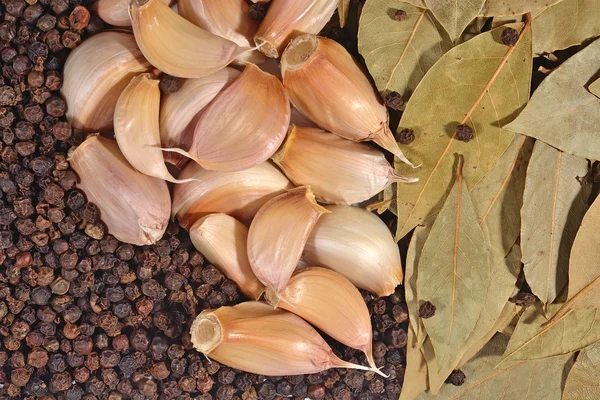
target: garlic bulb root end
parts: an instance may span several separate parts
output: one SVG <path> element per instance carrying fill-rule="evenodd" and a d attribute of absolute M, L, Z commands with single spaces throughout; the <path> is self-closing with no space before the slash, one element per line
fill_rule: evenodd
<path fill-rule="evenodd" d="M 275 58 L 279 58 L 279 54 L 276 48 L 270 43 L 265 39 L 261 37 L 255 36 L 254 41 L 256 45 L 256 47 L 252 50 L 258 50 L 265 54 L 267 57 L 277 59 Z"/>
<path fill-rule="evenodd" d="M 312 35 L 303 35 L 290 42 L 285 51 L 285 58 L 284 56 L 281 61 L 285 65 L 285 69 L 282 64 L 282 73 L 284 75 L 286 70 L 295 70 L 301 68 L 317 49 L 319 45 L 319 42 L 316 36 Z"/>
<path fill-rule="evenodd" d="M 199 315 L 194 321 L 190 329 L 191 340 L 195 349 L 204 354 L 208 354 L 219 345 L 222 340 L 223 330 L 222 326 L 217 317 L 209 313 Z"/>

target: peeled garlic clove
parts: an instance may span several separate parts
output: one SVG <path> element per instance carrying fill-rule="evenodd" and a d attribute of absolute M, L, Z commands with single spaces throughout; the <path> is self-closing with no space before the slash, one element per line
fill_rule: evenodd
<path fill-rule="evenodd" d="M 195 128 L 193 142 L 189 151 L 185 152 L 180 149 L 167 149 L 187 155 L 206 169 L 212 170 L 233 171 L 246 169 L 266 161 L 277 151 L 284 139 L 289 125 L 290 115 L 290 104 L 284 88 L 279 79 L 261 71 L 255 64 L 248 64 L 236 81 L 218 95 L 202 113 Z"/>
<path fill-rule="evenodd" d="M 98 0 L 92 4 L 91 9 L 96 12 L 99 17 L 106 23 L 119 27 L 127 27 L 131 26 L 131 20 L 129 16 L 129 8 L 130 0 Z M 170 4 L 170 0 L 163 0 L 166 4 Z"/>
<path fill-rule="evenodd" d="M 71 166 L 78 175 L 80 180 L 78 185 L 85 193 L 89 201 L 94 203 L 100 210 L 102 221 L 106 224 L 108 231 L 120 241 L 140 246 L 154 244 L 163 236 L 169 221 L 170 197 L 167 185 L 163 180 L 147 176 L 134 170 L 121 153 L 116 142 L 98 136 L 89 138 L 72 153 L 69 160 Z"/>
<path fill-rule="evenodd" d="M 330 213 L 321 217 L 311 232 L 305 246 L 302 257 L 304 262 L 310 265 L 318 265 L 335 271 L 349 279 L 356 287 L 370 291 L 379 297 L 394 294 L 395 287 L 402 283 L 403 275 L 399 249 L 388 228 L 382 220 L 375 215 L 361 208 L 348 206 L 325 206 Z"/>
<path fill-rule="evenodd" d="M 246 297 L 258 300 L 264 291 L 264 287 L 258 280 L 252 271 L 247 256 L 247 244 L 248 228 L 232 217 L 225 214 L 210 214 L 198 220 L 190 229 L 190 238 L 196 249 L 202 253 L 208 261 L 221 270 L 227 277 L 236 282 Z"/>
<path fill-rule="evenodd" d="M 186 229 L 190 228 L 196 220 L 208 214 L 215 213 L 225 213 L 243 222 L 251 220 L 258 211 L 267 201 L 293 187 L 289 181 L 279 169 L 270 163 L 266 162 L 245 170 L 232 172 L 214 171 L 205 170 L 196 163 L 189 163 L 178 178 L 183 179 L 195 178 L 196 182 L 175 185 L 173 193 L 172 215 L 177 217 L 181 226 Z"/>
<path fill-rule="evenodd" d="M 259 27 L 258 22 L 253 20 L 249 17 L 250 5 L 244 0 L 178 0 L 178 10 L 179 14 L 189 21 L 209 32 L 229 40 L 242 47 L 248 48 L 252 47 L 252 40 Z M 252 51 L 241 55 L 235 60 L 242 64 L 246 61 L 256 63 L 261 63 L 266 61 L 265 55 L 257 51 Z"/>
<path fill-rule="evenodd" d="M 221 307 L 216 310 L 203 311 L 194 321 L 190 330 L 192 344 L 200 352 L 222 364 L 251 373 L 270 376 L 310 374 L 333 368 L 348 368 L 369 371 L 368 367 L 350 363 L 339 359 L 315 329 L 299 317 L 284 310 L 276 310 L 262 302 L 245 302 L 232 307 Z"/>
<path fill-rule="evenodd" d="M 259 210 L 250 226 L 248 238 L 248 256 L 252 269 L 257 277 L 266 287 L 278 292 L 284 289 L 299 261 L 307 239 L 314 225 L 323 214 L 328 213 L 326 209 L 316 203 L 312 190 L 308 187 L 301 187 L 290 190 L 270 200 Z"/>
<path fill-rule="evenodd" d="M 130 13 L 134 35 L 140 49 L 144 55 L 155 67 L 168 74 L 179 77 L 188 78 L 196 78 L 208 75 L 223 68 L 236 58 L 249 49 L 240 47 L 234 43 L 204 30 L 179 15 L 160 0 L 132 0 L 130 7 Z"/>
<path fill-rule="evenodd" d="M 261 23 L 258 31 L 254 37 L 254 42 L 261 47 L 258 49 L 271 58 L 278 58 L 288 43 L 297 36 L 303 33 L 307 33 L 316 34 L 322 30 L 331 18 L 338 4 L 338 0 L 273 0 L 264 19 Z"/>
<path fill-rule="evenodd" d="M 362 351 L 366 354 L 368 362 L 374 371 L 378 371 L 372 353 L 372 327 L 369 312 L 361 294 L 349 280 L 334 271 L 317 267 L 307 267 L 296 272 L 282 291 L 277 293 L 268 288 L 265 297 L 267 302 L 276 308 L 280 308 L 294 313 L 342 344 Z"/>
<path fill-rule="evenodd" d="M 367 76 L 348 52 L 340 45 L 332 40 L 312 35 L 303 35 L 293 40 L 283 53 L 281 65 L 283 80 L 293 105 L 321 127 L 340 136 L 357 142 L 366 141 L 373 141 L 395 155 L 402 161 L 412 166 L 401 151 L 388 125 L 388 116 L 386 107 L 380 102 L 378 95 Z"/>
<path fill-rule="evenodd" d="M 160 123 L 161 141 L 164 148 L 176 147 L 188 151 L 193 141 L 194 130 L 202 111 L 218 94 L 236 80 L 240 76 L 240 71 L 227 67 L 205 77 L 184 80 L 177 92 L 164 95 L 161 102 L 160 117 Z M 164 152 L 165 160 L 175 165 L 180 169 L 188 162 L 189 158 L 174 152 Z"/>
<path fill-rule="evenodd" d="M 122 91 L 129 83 L 132 77 L 147 70 L 151 67 L 137 47 L 134 37 L 127 33 L 106 31 L 93 36 L 86 40 L 69 54 L 65 64 L 63 85 L 61 91 L 68 105 L 66 114 L 67 118 L 74 128 L 83 130 L 87 132 L 103 132 L 110 131 L 113 126 L 113 116 L 116 104 Z"/>
<path fill-rule="evenodd" d="M 326 202 L 340 204 L 350 204 L 359 203 L 371 198 L 394 182 L 413 182 L 417 180 L 397 175 L 386 159 L 383 153 L 367 145 L 350 141 L 317 128 L 311 128 L 292 126 L 283 147 L 271 158 L 281 168 L 289 179 L 297 185 L 310 185 L 318 199 Z"/>

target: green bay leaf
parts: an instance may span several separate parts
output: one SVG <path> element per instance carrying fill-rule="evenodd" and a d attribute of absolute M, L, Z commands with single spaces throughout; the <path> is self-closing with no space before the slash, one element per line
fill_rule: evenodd
<path fill-rule="evenodd" d="M 425 5 L 429 8 L 436 19 L 444 28 L 453 42 L 459 38 L 469 23 L 479 15 L 485 0 L 425 0 Z"/>
<path fill-rule="evenodd" d="M 523 255 L 525 277 L 534 294 L 544 303 L 552 303 L 565 285 L 568 277 L 569 257 L 574 239 L 587 208 L 587 202 L 591 189 L 590 185 L 581 185 L 577 178 L 586 176 L 588 169 L 588 163 L 586 159 L 564 153 L 538 140 L 535 145 L 527 172 L 522 213 L 521 244 Z"/>
<path fill-rule="evenodd" d="M 582 350 L 578 356 L 568 376 L 563 393 L 562 400 L 596 400 L 600 398 L 600 379 L 598 379 L 600 372 L 600 343 L 597 343 Z"/>
<path fill-rule="evenodd" d="M 544 8 L 563 1 L 564 0 L 486 0 L 480 14 L 484 16 L 507 16 L 518 15 L 537 10 L 544 9 Z"/>
<path fill-rule="evenodd" d="M 398 225 L 396 239 L 401 238 L 427 217 L 440 209 L 453 181 L 456 154 L 465 154 L 465 180 L 469 188 L 473 188 L 493 167 L 512 141 L 514 134 L 501 126 L 515 118 L 528 100 L 532 58 L 531 51 L 531 29 L 525 28 L 517 45 L 511 48 L 501 44 L 500 37 L 503 27 L 479 35 L 470 40 L 451 49 L 428 71 L 408 102 L 398 130 L 409 128 L 414 130 L 416 138 L 410 145 L 401 146 L 408 158 L 422 164 L 420 168 L 414 169 L 395 163 L 398 174 L 419 177 L 419 182 L 408 185 L 397 185 Z M 475 138 L 467 143 L 454 139 L 454 133 L 456 128 L 462 121 L 475 129 Z M 508 25 L 521 30 L 522 24 Z"/>

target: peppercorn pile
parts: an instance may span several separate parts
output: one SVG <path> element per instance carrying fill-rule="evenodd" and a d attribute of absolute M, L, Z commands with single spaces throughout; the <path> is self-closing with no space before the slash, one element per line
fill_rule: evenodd
<path fill-rule="evenodd" d="M 0 52 L 2 63 L 0 90 L 0 127 L 2 131 L 0 182 L 2 208 L 0 212 L 0 257 L 3 267 L 0 272 L 0 394 L 3 398 L 80 399 L 157 399 L 273 399 L 278 397 L 350 399 L 397 398 L 402 384 L 407 313 L 401 292 L 379 300 L 363 291 L 372 316 L 375 362 L 389 378 L 385 379 L 372 373 L 340 369 L 307 376 L 267 377 L 243 373 L 210 361 L 195 350 L 190 342 L 189 325 L 201 310 L 240 303 L 243 299 L 236 285 L 195 251 L 187 233 L 171 222 L 163 238 L 154 245 L 140 247 L 122 243 L 107 233 L 96 206 L 87 202 L 84 193 L 75 187 L 77 178 L 67 163 L 67 152 L 86 138 L 82 131 L 71 127 L 64 117 L 67 107 L 61 96 L 62 69 L 68 53 L 87 37 L 103 30 L 103 22 L 88 9 L 89 2 L 58 0 L 2 0 L 0 7 Z M 329 341 L 342 359 L 366 365 L 364 354 Z M 165 77 L 160 88 L 173 93 L 179 82 Z"/>

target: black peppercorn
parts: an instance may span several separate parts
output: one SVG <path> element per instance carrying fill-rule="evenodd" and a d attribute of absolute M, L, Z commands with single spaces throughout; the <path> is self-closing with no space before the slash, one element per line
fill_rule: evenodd
<path fill-rule="evenodd" d="M 401 110 L 405 102 L 401 94 L 395 91 L 393 91 L 388 93 L 385 97 L 384 101 L 386 106 L 394 110 Z"/>
<path fill-rule="evenodd" d="M 513 28 L 506 28 L 502 31 L 501 38 L 503 44 L 509 46 L 513 46 L 518 42 L 519 38 L 519 32 Z"/>
<path fill-rule="evenodd" d="M 426 301 L 420 306 L 419 311 L 419 317 L 424 318 L 429 318 L 435 315 L 436 307 L 430 301 Z"/>
<path fill-rule="evenodd" d="M 457 139 L 461 141 L 468 142 L 474 138 L 474 129 L 469 126 L 465 124 L 461 124 L 456 128 L 456 132 L 455 135 Z"/>
<path fill-rule="evenodd" d="M 412 143 L 415 139 L 414 129 L 403 128 L 398 134 L 398 135 L 397 139 L 400 144 L 408 144 Z"/>
<path fill-rule="evenodd" d="M 449 377 L 447 378 L 446 382 L 450 383 L 455 386 L 461 386 L 464 382 L 466 377 L 464 373 L 460 370 L 453 370 Z"/>
<path fill-rule="evenodd" d="M 406 11 L 402 10 L 399 9 L 394 12 L 394 20 L 400 22 L 401 22 L 407 19 L 408 17 L 408 13 L 407 15 Z"/>

